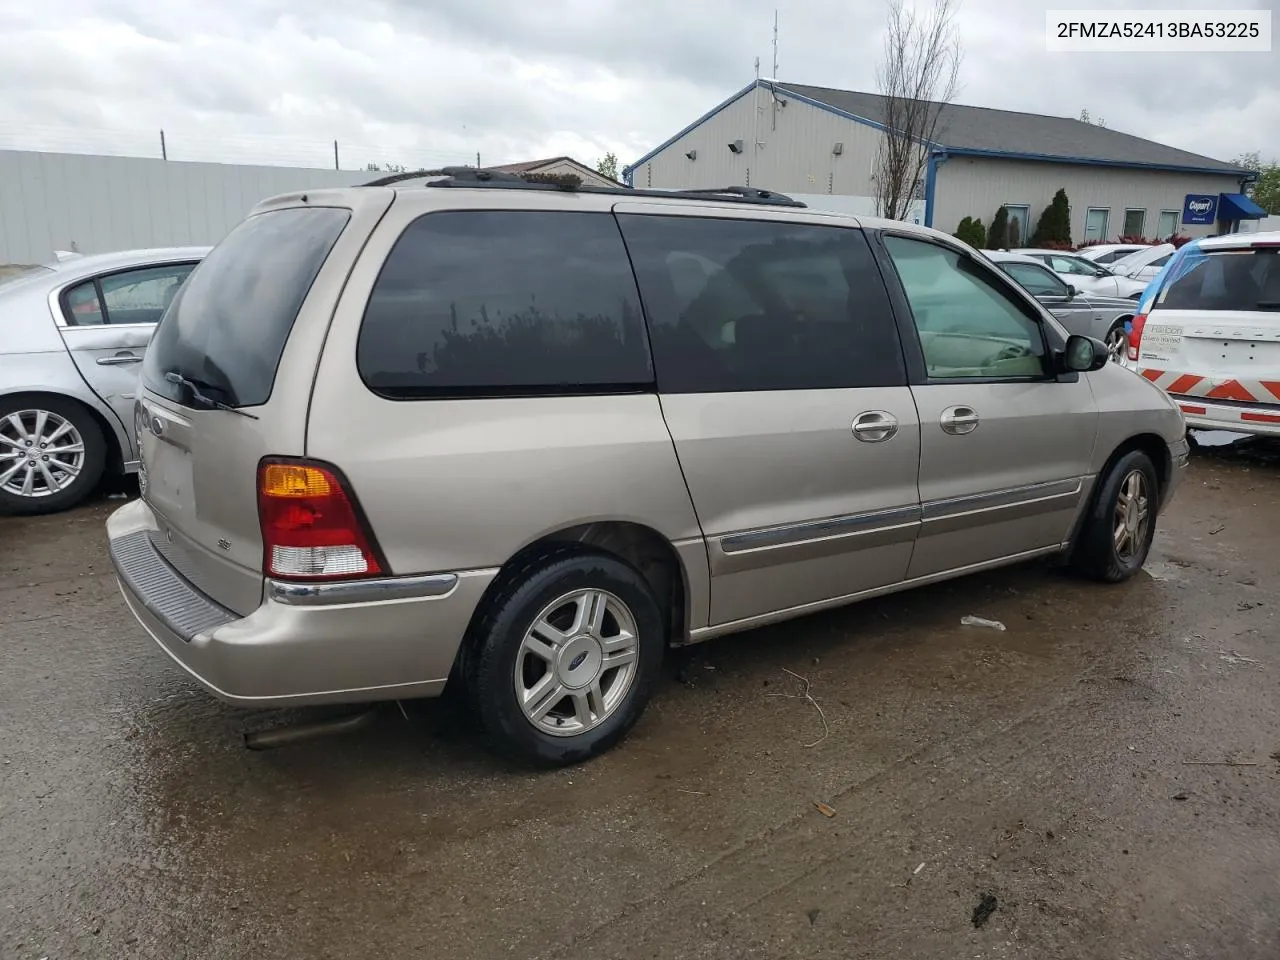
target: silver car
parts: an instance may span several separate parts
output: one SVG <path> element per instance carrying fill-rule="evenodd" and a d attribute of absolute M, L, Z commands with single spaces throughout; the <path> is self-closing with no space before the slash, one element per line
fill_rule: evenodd
<path fill-rule="evenodd" d="M 132 429 L 139 365 L 156 324 L 178 288 L 209 248 L 169 248 L 72 257 L 50 266 L 24 267 L 0 277 L 0 513 L 39 514 L 68 509 L 92 492 L 106 471 L 133 472 L 137 465 L 137 449 Z"/>
<path fill-rule="evenodd" d="M 984 251 L 984 255 L 1027 290 L 1059 320 L 1069 333 L 1093 337 L 1105 343 L 1112 360 L 1119 362 L 1123 361 L 1128 340 L 1128 329 L 1138 308 L 1137 302 L 1131 299 L 1082 292 L 1073 284 L 1067 282 L 1037 259 L 1026 255 L 999 251 Z"/>
<path fill-rule="evenodd" d="M 1098 581 L 1118 582 L 1138 572 L 1188 458 L 1182 415 L 1162 391 L 1109 359 L 1101 341 L 1067 334 L 1033 297 L 975 252 L 940 232 L 896 222 L 820 214 L 782 196 L 751 188 L 681 193 L 534 182 L 463 168 L 426 179 L 289 195 L 261 203 L 195 270 L 162 321 L 146 357 L 137 413 L 145 472 L 142 496 L 107 521 L 111 554 L 128 607 L 169 657 L 210 692 L 236 705 L 271 706 L 432 697 L 457 684 L 494 744 L 538 763 L 573 763 L 608 749 L 632 727 L 655 689 L 665 649 L 1000 565 L 1057 555 Z"/>

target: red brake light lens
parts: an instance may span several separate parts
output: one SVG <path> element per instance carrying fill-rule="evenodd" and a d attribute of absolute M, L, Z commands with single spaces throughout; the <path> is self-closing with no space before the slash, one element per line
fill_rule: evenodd
<path fill-rule="evenodd" d="M 1134 316 L 1131 322 L 1128 340 L 1127 356 L 1130 361 L 1134 361 L 1138 359 L 1142 335 L 1147 319 L 1147 314 L 1139 314 Z"/>
<path fill-rule="evenodd" d="M 335 470 L 312 462 L 272 460 L 262 462 L 258 472 L 258 505 L 264 552 L 263 570 L 267 576 L 289 579 L 320 580 L 347 579 L 379 575 L 385 572 L 385 566 L 344 482 Z"/>

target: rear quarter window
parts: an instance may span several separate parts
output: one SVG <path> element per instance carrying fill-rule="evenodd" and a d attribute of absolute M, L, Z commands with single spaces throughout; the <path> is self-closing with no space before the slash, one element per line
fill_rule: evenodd
<path fill-rule="evenodd" d="M 652 389 L 652 364 L 635 281 L 619 229 L 611 214 L 539 211 L 450 211 L 427 214 L 410 224 L 397 240 L 370 294 L 357 343 L 357 369 L 368 387 L 384 398 L 403 400 L 456 396 L 508 396 L 640 391 Z"/>
<path fill-rule="evenodd" d="M 237 226 L 192 272 L 164 313 L 146 354 L 143 369 L 144 382 L 151 391 L 181 403 L 182 389 L 165 378 L 173 372 L 197 384 L 211 398 L 235 407 L 260 405 L 269 400 L 281 356 L 303 301 L 350 216 L 346 209 L 316 207 L 270 211 L 250 217 Z"/>

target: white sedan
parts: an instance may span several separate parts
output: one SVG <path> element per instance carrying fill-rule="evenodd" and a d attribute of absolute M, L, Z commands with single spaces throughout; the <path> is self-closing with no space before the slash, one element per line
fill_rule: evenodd
<path fill-rule="evenodd" d="M 1145 285 L 1151 281 L 1169 261 L 1176 249 L 1173 244 L 1166 243 L 1145 247 L 1122 258 L 1118 258 L 1107 267 L 1118 276 L 1140 281 Z"/>
<path fill-rule="evenodd" d="M 1146 282 L 1115 275 L 1109 266 L 1099 265 L 1073 253 L 1037 248 L 1026 248 L 1010 251 L 1032 257 L 1044 263 L 1068 283 L 1085 293 L 1129 299 L 1137 299 L 1146 287 Z"/>

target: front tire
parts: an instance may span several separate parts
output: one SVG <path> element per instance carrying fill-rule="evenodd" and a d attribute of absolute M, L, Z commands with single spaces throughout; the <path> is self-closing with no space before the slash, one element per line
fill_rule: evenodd
<path fill-rule="evenodd" d="M 667 639 L 660 607 L 643 576 L 629 564 L 609 554 L 566 546 L 536 557 L 506 577 L 474 627 L 461 672 L 470 705 L 495 749 L 516 759 L 546 766 L 562 766 L 581 762 L 607 751 L 627 734 L 641 716 L 659 678 Z"/>
<path fill-rule="evenodd" d="M 1128 338 L 1124 319 L 1115 323 L 1107 333 L 1104 341 L 1108 351 L 1109 359 L 1113 362 L 1119 363 L 1124 360 L 1128 342 Z"/>
<path fill-rule="evenodd" d="M 1080 532 L 1071 565 L 1082 575 L 1101 582 L 1116 583 L 1129 579 L 1141 569 L 1148 555 L 1155 531 L 1155 523 L 1159 502 L 1159 483 L 1155 468 L 1149 456 L 1139 449 L 1121 456 L 1104 477 L 1092 507 Z"/>
<path fill-rule="evenodd" d="M 38 396 L 0 398 L 0 513 L 27 515 L 48 514 L 66 510 L 82 502 L 97 486 L 105 469 L 107 451 L 102 432 L 92 415 L 78 403 L 65 398 Z"/>

